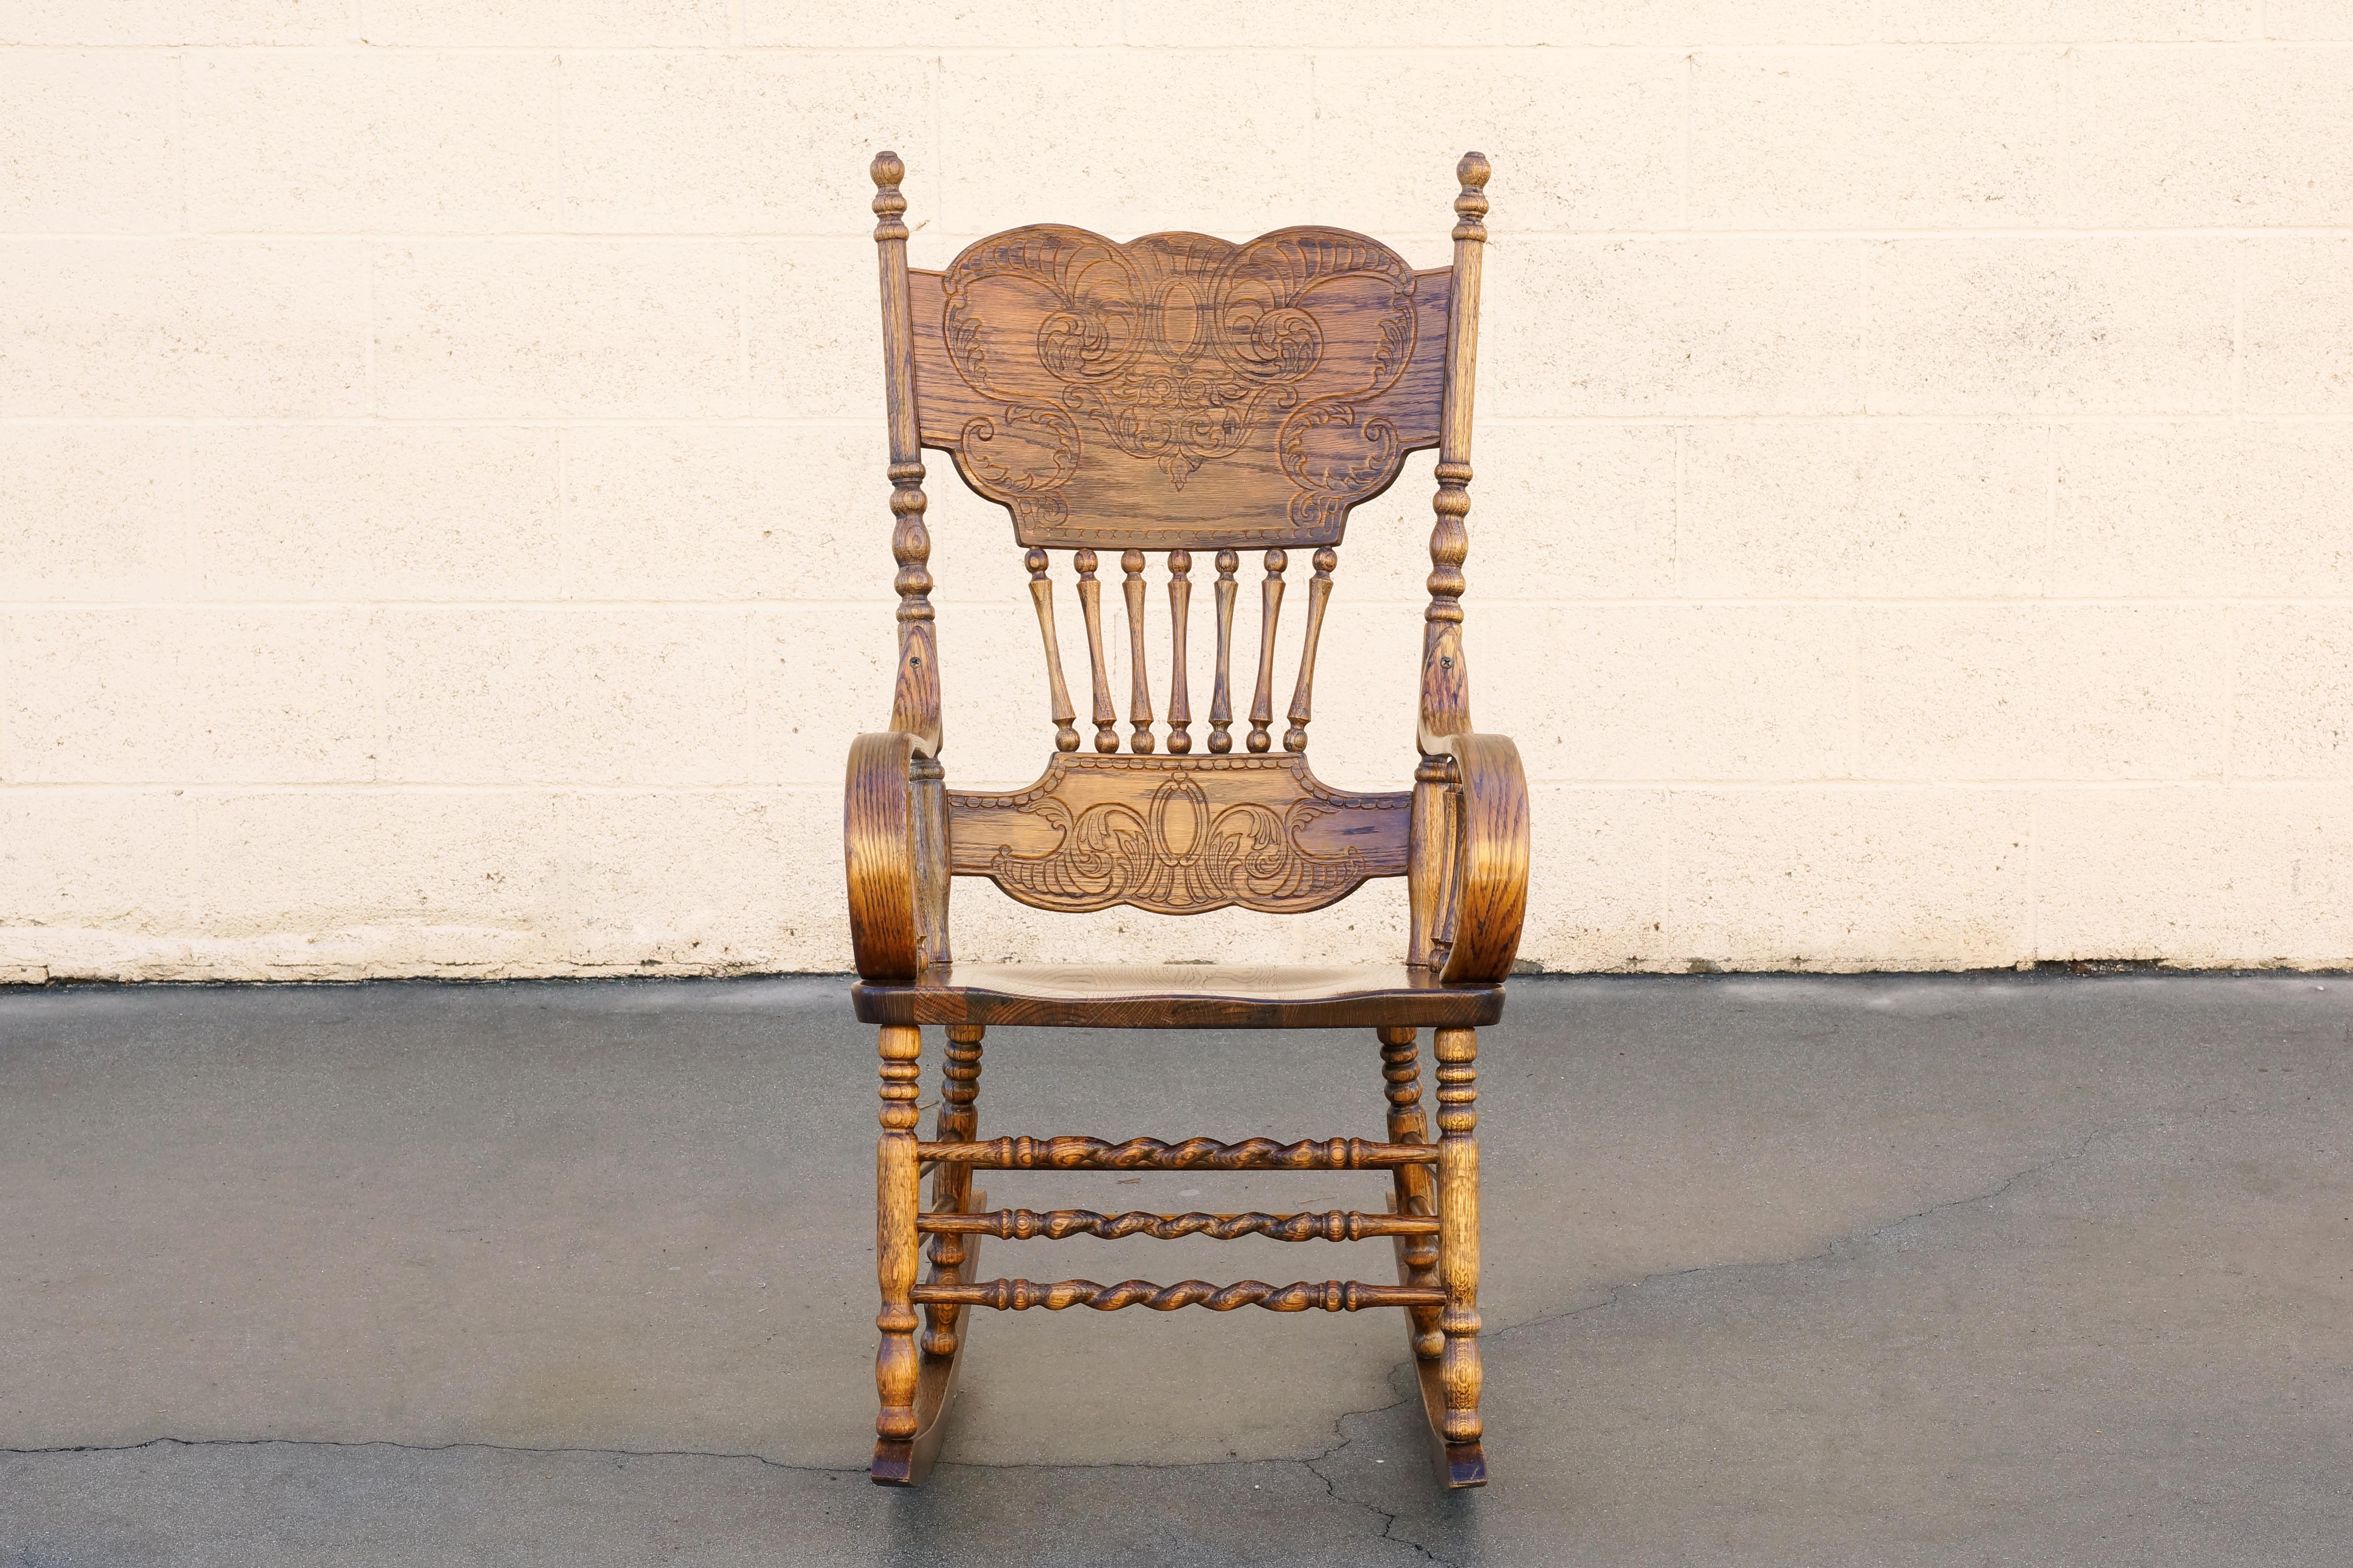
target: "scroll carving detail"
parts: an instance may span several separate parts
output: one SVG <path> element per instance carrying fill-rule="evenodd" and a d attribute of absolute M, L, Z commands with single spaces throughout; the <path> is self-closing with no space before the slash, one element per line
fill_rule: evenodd
<path fill-rule="evenodd" d="M 1410 803 L 1407 795 L 1358 795 L 1329 789 L 1313 779 L 1301 758 L 1167 759 L 1057 757 L 1040 784 L 1014 796 L 952 795 L 955 869 L 988 877 L 1017 900 L 1042 909 L 1077 912 L 1124 904 L 1164 913 L 1190 914 L 1234 905 L 1267 911 L 1298 912 L 1335 902 L 1370 878 L 1400 871 Z"/>
<path fill-rule="evenodd" d="M 954 450 L 974 488 L 1011 509 L 1025 543 L 1059 544 L 1072 480 L 1113 452 L 1147 463 L 1159 474 L 1165 507 L 1189 511 L 1175 500 L 1208 464 L 1240 461 L 1264 503 L 1282 504 L 1286 536 L 1336 542 L 1346 510 L 1390 482 L 1409 445 L 1393 419 L 1375 406 L 1413 361 L 1418 338 L 1417 275 L 1393 250 L 1360 235 L 1320 226 L 1282 229 L 1240 245 L 1199 234 L 1152 234 L 1124 245 L 1075 227 L 1046 225 L 1014 230 L 975 243 L 944 275 L 944 343 L 949 364 L 988 409 L 964 419 Z M 1124 476 L 1108 488 L 1134 489 Z"/>

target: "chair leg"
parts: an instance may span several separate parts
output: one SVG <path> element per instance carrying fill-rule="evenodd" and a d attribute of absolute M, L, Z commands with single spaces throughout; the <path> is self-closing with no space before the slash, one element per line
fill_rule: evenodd
<path fill-rule="evenodd" d="M 1439 1322 L 1444 1337 L 1440 1374 L 1443 1392 L 1442 1431 L 1454 1486 L 1484 1483 L 1484 1462 L 1480 1448 L 1482 1426 L 1479 1406 L 1482 1377 L 1477 1336 L 1481 1324 L 1476 1302 L 1480 1264 L 1478 1217 L 1478 1152 L 1476 1140 L 1476 1030 L 1470 1028 L 1441 1028 L 1435 1032 L 1440 1129 L 1439 1189 L 1440 1277 L 1448 1297 Z M 1462 1474 L 1475 1465 L 1476 1481 Z"/>
<path fill-rule="evenodd" d="M 976 1102 L 985 1027 L 976 1025 L 949 1025 L 942 1100 L 935 1121 L 937 1142 L 971 1142 L 976 1137 Z M 925 1306 L 927 1323 L 921 1345 L 925 1356 L 952 1356 L 958 1350 L 963 1308 L 955 1304 L 934 1303 Z M 963 1213 L 969 1205 L 973 1167 L 960 1163 L 942 1163 L 933 1173 L 933 1213 Z M 935 1279 L 953 1273 L 965 1264 L 968 1250 L 965 1237 L 955 1234 L 934 1234 L 929 1250 Z"/>
<path fill-rule="evenodd" d="M 876 1321 L 881 1336 L 876 1361 L 876 1379 L 881 1408 L 877 1422 L 876 1479 L 880 1479 L 893 1449 L 902 1452 L 917 1432 L 915 1401 L 920 1373 L 914 1334 L 919 1323 L 911 1300 L 918 1267 L 919 1159 L 914 1128 L 918 1120 L 921 1034 L 916 1026 L 883 1026 L 880 1030 L 881 1109 L 877 1172 L 877 1266 L 881 1306 Z"/>
<path fill-rule="evenodd" d="M 1388 1132 L 1390 1142 L 1426 1143 L 1429 1140 L 1418 1072 L 1416 1032 L 1413 1028 L 1386 1027 L 1379 1030 L 1388 1103 Z M 1394 1173 L 1396 1213 L 1434 1215 L 1438 1211 L 1430 1167 L 1417 1164 L 1398 1166 Z M 1398 1250 L 1401 1283 L 1425 1287 L 1439 1283 L 1440 1251 L 1436 1239 L 1425 1235 L 1399 1238 Z M 1410 1342 L 1417 1357 L 1425 1362 L 1440 1358 L 1444 1343 L 1438 1308 L 1409 1308 Z"/>

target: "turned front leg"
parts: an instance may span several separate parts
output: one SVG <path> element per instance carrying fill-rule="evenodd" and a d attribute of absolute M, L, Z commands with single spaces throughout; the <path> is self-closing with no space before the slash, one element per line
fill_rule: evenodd
<path fill-rule="evenodd" d="M 1392 1143 L 1426 1143 L 1429 1138 L 1418 1072 L 1417 1033 L 1413 1028 L 1391 1027 L 1378 1030 L 1388 1103 L 1388 1133 Z M 1393 1173 L 1397 1212 L 1436 1215 L 1437 1206 L 1430 1170 L 1426 1164 L 1398 1165 Z M 1425 1234 L 1403 1237 L 1399 1256 L 1407 1269 L 1407 1282 L 1419 1287 L 1439 1283 L 1440 1249 L 1436 1238 Z M 1444 1342 L 1438 1308 L 1409 1307 L 1412 1348 L 1421 1360 L 1436 1360 L 1441 1355 Z"/>
<path fill-rule="evenodd" d="M 935 1140 L 944 1142 L 969 1142 L 976 1137 L 976 1104 L 981 1064 L 984 1026 L 976 1025 L 949 1025 L 942 1101 L 936 1117 Z M 960 1163 L 943 1163 L 934 1170 L 932 1210 L 935 1213 L 963 1213 L 968 1205 L 973 1167 Z M 930 1303 L 925 1308 L 927 1323 L 922 1342 L 925 1353 L 936 1356 L 951 1355 L 956 1350 L 962 1307 L 949 1303 Z M 935 1279 L 962 1268 L 967 1256 L 966 1243 L 960 1234 L 944 1233 L 933 1236 L 929 1251 Z"/>
<path fill-rule="evenodd" d="M 1440 1028 L 1435 1037 L 1440 1137 L 1439 1147 L 1440 1273 L 1448 1297 L 1438 1323 L 1444 1337 L 1441 1376 L 1445 1400 L 1443 1436 L 1450 1444 L 1478 1440 L 1482 1431 L 1479 1405 L 1482 1377 L 1477 1337 L 1481 1323 L 1476 1302 L 1480 1264 L 1478 1222 L 1478 1152 L 1476 1142 L 1476 1030 L 1469 1028 Z"/>
<path fill-rule="evenodd" d="M 880 1031 L 881 1121 L 877 1172 L 877 1262 L 881 1307 L 875 1322 L 882 1334 L 876 1359 L 876 1380 L 881 1407 L 875 1429 L 882 1439 L 910 1441 L 918 1430 L 914 1405 L 920 1373 L 914 1333 L 919 1322 L 911 1300 L 918 1267 L 919 1158 L 915 1127 L 918 1118 L 921 1035 L 913 1026 L 882 1026 Z"/>

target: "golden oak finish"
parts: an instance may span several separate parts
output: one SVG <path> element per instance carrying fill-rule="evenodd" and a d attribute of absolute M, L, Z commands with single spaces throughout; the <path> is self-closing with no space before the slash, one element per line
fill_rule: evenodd
<path fill-rule="evenodd" d="M 977 1131 L 975 1108 L 980 1074 L 984 1027 L 965 1025 L 950 1026 L 941 1103 L 935 1116 L 935 1142 L 970 1141 Z M 971 1166 L 942 1163 L 933 1172 L 933 1215 L 961 1215 L 969 1201 Z M 919 1219 L 917 1230 L 935 1236 L 930 1250 L 934 1279 L 955 1277 L 967 1261 L 967 1250 L 959 1231 L 940 1229 Z M 953 1306 L 934 1306 L 926 1312 L 927 1327 L 922 1344 L 925 1355 L 953 1356 L 959 1348 L 959 1311 Z"/>
<path fill-rule="evenodd" d="M 1504 1007 L 1503 986 L 1446 985 L 1428 970 L 1396 965 L 1267 968 L 1210 965 L 1090 966 L 960 963 L 928 971 L 914 984 L 861 981 L 851 991 L 857 1016 L 863 1022 L 1090 1027 L 1188 1028 L 1383 1027 L 1405 1020 L 1408 1026 L 1476 1026 L 1496 1022 Z"/>
<path fill-rule="evenodd" d="M 852 743 L 845 791 L 845 848 L 854 955 L 860 974 L 878 980 L 911 980 L 925 966 L 918 918 L 919 881 L 916 860 L 915 792 L 910 772 L 915 758 L 916 738 L 897 731 L 860 735 Z"/>
<path fill-rule="evenodd" d="M 1291 723 L 1283 742 L 1286 752 L 1303 752 L 1307 744 L 1307 726 L 1312 715 L 1312 693 L 1318 647 L 1325 612 L 1332 589 L 1332 574 L 1337 564 L 1336 551 L 1322 546 L 1313 556 L 1314 574 L 1310 584 L 1310 603 L 1296 685 L 1288 714 Z"/>
<path fill-rule="evenodd" d="M 1162 1312 L 1197 1304 L 1219 1312 L 1251 1304 L 1278 1313 L 1318 1310 L 1334 1312 L 1391 1306 L 1423 1307 L 1446 1298 L 1443 1290 L 1401 1286 L 1384 1286 L 1350 1281 L 1299 1282 L 1281 1288 L 1250 1279 L 1222 1287 L 1197 1279 L 1166 1286 L 1133 1279 L 1108 1287 L 1084 1279 L 1041 1284 L 1029 1280 L 1000 1279 L 976 1285 L 916 1286 L 915 1300 L 986 1306 L 999 1310 L 1023 1310 L 1036 1306 L 1057 1311 L 1076 1305 L 1108 1311 L 1136 1305 Z"/>
<path fill-rule="evenodd" d="M 976 1310 L 1402 1310 L 1441 1485 L 1482 1486 L 1475 1031 L 1500 1019 L 1525 914 L 1529 849 L 1526 785 L 1514 743 L 1472 729 L 1463 635 L 1477 317 L 1489 168 L 1475 152 L 1458 164 L 1451 266 L 1418 271 L 1378 240 L 1313 225 L 1240 242 L 1178 231 L 1120 242 L 1062 225 L 1033 224 L 976 240 L 941 273 L 909 268 L 902 161 L 888 152 L 873 159 L 899 647 L 889 729 L 858 737 L 849 757 L 843 823 L 859 1018 L 879 1026 L 877 1482 L 917 1485 L 940 1450 L 945 1413 Z M 1094 1028 L 1367 1028 L 1377 1033 L 1388 1105 L 1386 1140 L 978 1135 L 983 1032 L 996 1025 Z M 1009 514 L 1040 636 L 1052 739 L 1038 782 L 1017 791 L 950 789 L 943 745 L 923 447 L 948 452 L 963 482 Z M 1409 789 L 1366 793 L 1323 784 L 1306 763 L 1318 657 L 1349 513 L 1395 482 L 1407 452 L 1438 447 L 1422 651 Z M 1175 916 L 1236 907 L 1278 916 L 1326 907 L 1377 877 L 1408 881 L 1407 952 L 1340 966 L 957 964 L 948 937 L 955 877 L 985 877 L 1015 900 L 1053 913 L 1126 908 Z M 1131 1237 L 1390 1244 L 1397 1283 L 980 1279 L 980 1243 Z M 1388 1171 L 1388 1210 L 1269 1213 L 989 1209 L 972 1173 L 982 1171 Z M 1203 754 L 1196 754 L 1187 651 L 1196 552 L 1214 565 L 1215 666 Z M 1259 637 L 1243 743 L 1235 745 L 1235 627 L 1244 551 L 1260 552 Z M 1293 550 L 1311 569 L 1286 729 L 1274 747 L 1278 633 Z M 1057 569 L 1070 572 L 1087 644 L 1092 750 L 1066 679 L 1054 605 Z M 1146 629 L 1153 555 L 1165 559 L 1171 661 L 1165 739 L 1155 727 Z M 1128 694 L 1123 750 L 1098 552 L 1118 562 Z M 923 1028 L 946 1026 L 939 1109 L 928 1142 L 915 1133 Z M 1434 1030 L 1437 1141 L 1422 1104 L 1418 1038 Z"/>
<path fill-rule="evenodd" d="M 1118 1143 L 1077 1134 L 1041 1139 L 1022 1135 L 976 1142 L 937 1142 L 920 1145 L 920 1159 L 996 1169 L 1176 1170 L 1366 1170 L 1439 1163 L 1443 1152 L 1428 1144 L 1386 1143 L 1358 1139 L 1304 1140 L 1286 1145 L 1264 1137 L 1228 1143 L 1199 1136 L 1173 1142 L 1141 1136 Z"/>
<path fill-rule="evenodd" d="M 1124 245 L 1067 226 L 1038 225 L 976 241 L 943 274 L 911 274 L 923 444 L 950 452 L 967 485 L 1013 513 L 1018 542 L 1052 548 L 1305 547 L 1339 542 L 1348 509 L 1386 490 L 1409 451 L 1436 444 L 1449 312 L 1447 271 L 1417 273 L 1385 245 L 1342 229 L 1282 229 L 1239 246 L 1197 234 L 1150 235 Z"/>
<path fill-rule="evenodd" d="M 923 521 L 927 501 L 922 486 L 926 472 L 920 459 L 913 321 L 905 246 L 909 232 L 902 218 L 907 204 L 898 185 L 905 172 L 896 154 L 885 153 L 874 159 L 871 174 L 878 189 L 871 207 L 879 218 L 874 235 L 879 255 L 890 448 L 890 476 L 894 487 L 891 506 L 895 521 L 892 549 L 901 569 L 894 584 L 900 595 L 900 660 L 891 728 L 916 736 L 923 754 L 935 754 L 941 740 L 939 690 L 927 565 L 931 542 Z"/>
<path fill-rule="evenodd" d="M 1031 577 L 1030 593 L 1039 626 L 1050 680 L 1052 718 L 1056 726 L 1055 746 L 1058 752 L 1068 752 L 1078 750 L 1079 739 L 1074 722 L 1076 715 L 1066 685 L 1052 605 L 1052 585 L 1049 575 L 1050 557 L 1044 550 L 1032 548 L 1025 554 L 1025 565 Z"/>
<path fill-rule="evenodd" d="M 915 1217 L 919 1205 L 917 1142 L 913 1130 L 918 1118 L 920 1030 L 887 1026 L 880 1033 L 882 1131 L 878 1149 L 877 1260 L 883 1303 L 876 1322 L 882 1334 L 875 1368 L 881 1409 L 875 1427 L 884 1441 L 910 1442 L 916 1434 L 917 1352 L 913 1336 L 918 1321 L 911 1303 L 919 1262 Z"/>
<path fill-rule="evenodd" d="M 1440 1228 L 1435 1220 L 1421 1220 L 1437 1214 L 1435 1187 L 1427 1165 L 1402 1163 L 1395 1168 L 1392 1212 L 1401 1218 L 1428 1224 L 1428 1231 L 1398 1232 L 1414 1238 L 1401 1241 L 1397 1248 L 1401 1282 L 1424 1287 L 1438 1284 L 1439 1246 L 1434 1238 Z M 1388 1122 L 1389 1140 L 1395 1143 L 1427 1144 L 1428 1130 L 1421 1104 L 1417 1058 L 1417 1032 L 1410 1028 L 1384 1028 L 1378 1031 L 1389 1105 Z M 1416 1308 L 1409 1315 L 1409 1341 L 1418 1357 L 1426 1361 L 1440 1357 L 1444 1345 L 1436 1310 Z"/>
<path fill-rule="evenodd" d="M 1232 739 L 1229 731 L 1232 717 L 1230 692 L 1232 624 L 1239 586 L 1234 575 L 1239 566 L 1239 554 L 1231 549 L 1220 549 L 1214 559 L 1217 574 L 1215 592 L 1218 623 L 1216 672 L 1210 721 L 1213 732 L 1209 750 L 1214 753 L 1224 755 L 1231 752 Z"/>
<path fill-rule="evenodd" d="M 1008 795 L 949 794 L 954 872 L 989 878 L 1010 897 L 1036 908 L 1077 912 L 1121 904 L 1171 914 L 1197 913 L 1234 904 L 1266 912 L 1300 912 L 1334 903 L 1373 877 L 1399 875 L 1405 871 L 1411 798 L 1403 793 L 1369 794 L 1332 789 L 1314 778 L 1303 757 L 1116 758 L 1055 755 L 1045 776 L 1027 790 Z"/>
<path fill-rule="evenodd" d="M 1171 552 L 1167 559 L 1170 576 L 1167 590 L 1171 611 L 1172 633 L 1172 691 L 1169 713 L 1170 734 L 1167 750 L 1174 756 L 1188 754 L 1193 742 L 1189 732 L 1191 719 L 1187 684 L 1187 631 L 1190 589 L 1190 552 L 1181 549 Z"/>
<path fill-rule="evenodd" d="M 1261 658 L 1246 748 L 1252 753 L 1263 753 L 1271 748 L 1268 728 L 1272 717 L 1272 689 L 1274 654 L 1280 612 L 1285 586 L 1282 575 L 1288 565 L 1286 551 L 1271 548 L 1263 557 L 1266 574 L 1261 585 Z"/>
<path fill-rule="evenodd" d="M 1153 711 L 1145 665 L 1144 618 L 1145 586 L 1142 576 L 1146 560 L 1142 551 L 1131 549 L 1124 552 L 1122 559 L 1131 668 L 1131 751 L 1140 755 L 1155 751 L 1155 740 L 1151 729 Z"/>
<path fill-rule="evenodd" d="M 1055 1210 L 1038 1213 L 1024 1209 L 970 1214 L 936 1213 L 918 1217 L 918 1231 L 938 1235 L 986 1235 L 1010 1239 L 1061 1239 L 1077 1235 L 1113 1240 L 1139 1233 L 1162 1240 L 1199 1234 L 1223 1240 L 1253 1234 L 1285 1242 L 1362 1240 L 1379 1237 L 1435 1236 L 1440 1226 L 1436 1218 L 1350 1211 L 1276 1215 L 1256 1212 L 1219 1215 L 1195 1212 L 1172 1215 L 1136 1211 L 1110 1215 L 1085 1210 Z"/>
<path fill-rule="evenodd" d="M 1480 1269 L 1477 1142 L 1474 1137 L 1476 1030 L 1446 1028 L 1436 1031 L 1434 1051 L 1438 1060 L 1440 1139 L 1439 1148 L 1440 1269 L 1446 1300 L 1439 1322 L 1445 1342 L 1441 1354 L 1445 1410 L 1440 1431 L 1450 1450 L 1478 1442 L 1483 1430 L 1478 1406 L 1482 1385 L 1482 1366 L 1476 1336 L 1482 1325 L 1476 1305 Z"/>

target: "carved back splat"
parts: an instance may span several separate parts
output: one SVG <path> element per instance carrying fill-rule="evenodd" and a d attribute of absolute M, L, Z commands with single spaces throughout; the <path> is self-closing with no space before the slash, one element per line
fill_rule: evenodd
<path fill-rule="evenodd" d="M 886 330 L 902 320 L 905 340 L 892 339 L 893 461 L 908 643 L 902 671 L 916 715 L 935 705 L 919 465 L 902 450 L 901 403 L 919 444 L 948 451 L 965 484 L 1011 514 L 1042 637 L 1056 753 L 1045 778 L 1018 796 L 948 795 L 954 872 L 991 877 L 1012 897 L 1048 909 L 1093 909 L 1118 902 L 1177 913 L 1238 904 L 1263 910 L 1312 909 L 1406 866 L 1409 795 L 1352 795 L 1320 785 L 1305 767 L 1317 655 L 1348 511 L 1394 482 L 1407 452 L 1437 445 L 1468 417 L 1465 335 L 1453 317 L 1466 246 L 1451 268 L 1417 271 L 1381 242 L 1334 227 L 1288 227 L 1240 244 L 1196 233 L 1160 233 L 1123 243 L 1063 225 L 1029 225 L 974 242 L 942 273 L 905 268 L 896 168 L 882 196 Z M 1194 551 L 1214 559 L 1215 664 L 1205 757 L 1196 757 L 1187 660 Z M 1093 757 L 1088 757 L 1056 637 L 1053 578 L 1067 553 L 1085 635 Z M 1243 551 L 1261 552 L 1258 643 L 1242 747 L 1235 746 L 1235 616 Z M 1293 549 L 1312 552 L 1302 645 L 1283 730 L 1278 730 L 1275 647 Z M 1165 745 L 1156 732 L 1145 658 L 1153 555 L 1165 557 L 1170 662 Z M 1447 540 L 1433 541 L 1433 642 L 1454 606 Z M 1111 664 L 1121 628 L 1129 683 L 1124 757 Z M 1102 568 L 1120 567 L 1120 629 L 1105 626 Z M 1460 458 L 1441 474 L 1440 533 L 1460 489 Z M 1459 663 L 1459 638 L 1430 658 L 1441 690 Z"/>
<path fill-rule="evenodd" d="M 910 274 L 924 444 L 950 450 L 966 484 L 1012 512 L 1020 543 L 1065 548 L 1308 547 L 1339 542 L 1348 510 L 1388 488 L 1409 451 L 1437 443 L 1450 272 L 1417 273 L 1386 245 L 1341 229 L 1285 228 L 1240 245 L 1196 234 L 1155 234 L 1124 245 L 1076 228 L 1040 224 L 975 242 L 942 274 Z"/>

